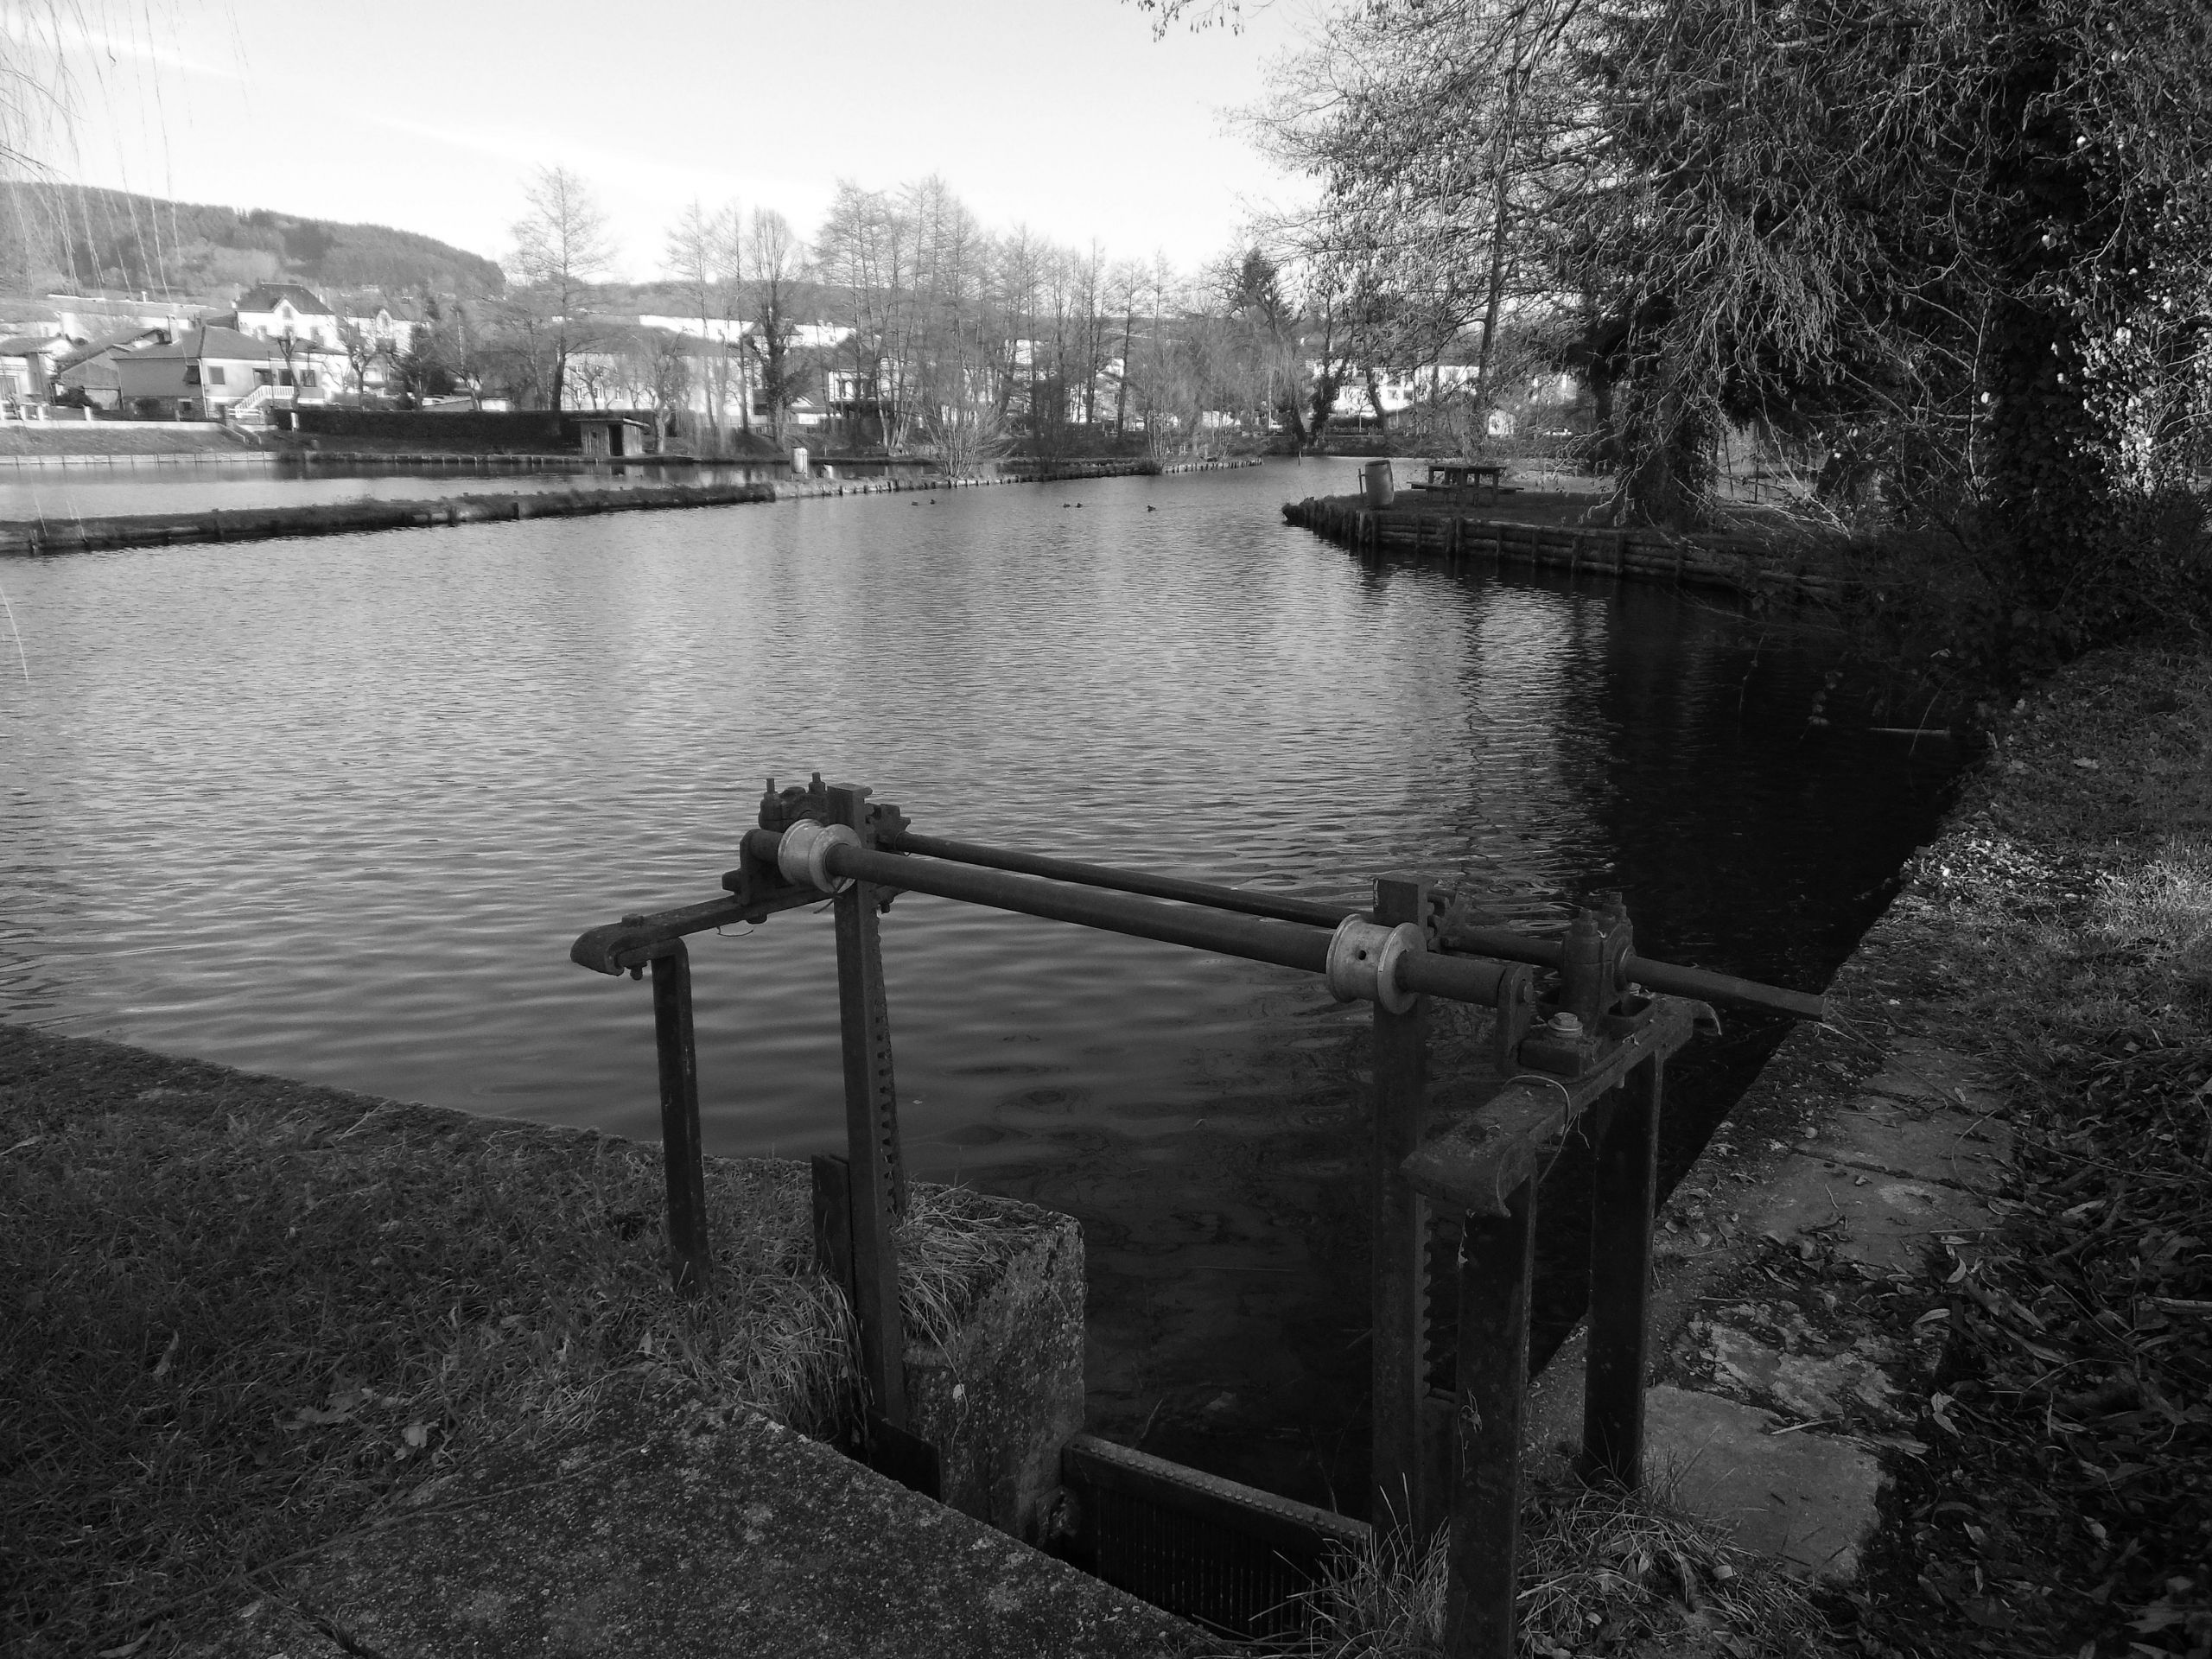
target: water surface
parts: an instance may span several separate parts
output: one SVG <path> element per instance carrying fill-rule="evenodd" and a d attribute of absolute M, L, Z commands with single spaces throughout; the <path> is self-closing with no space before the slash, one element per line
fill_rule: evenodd
<path fill-rule="evenodd" d="M 1281 500 L 1346 486 L 1351 462 L 1243 471 L 0 561 L 29 672 L 0 639 L 0 1014 L 375 1093 L 654 1136 L 657 1116 L 648 988 L 572 967 L 570 939 L 619 913 L 712 897 L 770 773 L 868 783 L 925 830 L 1352 901 L 1391 870 L 1472 886 L 1508 913 L 1555 924 L 1574 898 L 1624 889 L 1646 953 L 1817 988 L 1871 917 L 1884 880 L 1933 821 L 1948 758 L 1806 720 L 1830 662 L 1822 647 L 1667 589 L 1363 565 L 1279 519 Z M 906 895 L 883 927 L 906 1151 L 915 1171 L 1027 1198 L 1081 1216 L 1090 1255 L 1093 1427 L 1297 1496 L 1359 1510 L 1364 1451 L 1363 1018 L 1300 974 Z M 693 945 L 709 1149 L 797 1155 L 840 1146 L 842 1116 L 830 918 L 804 911 Z M 1774 1033 L 1741 1026 L 1681 1078 L 1726 1098 Z M 1476 1045 L 1465 1021 L 1444 1033 L 1447 1086 Z"/>

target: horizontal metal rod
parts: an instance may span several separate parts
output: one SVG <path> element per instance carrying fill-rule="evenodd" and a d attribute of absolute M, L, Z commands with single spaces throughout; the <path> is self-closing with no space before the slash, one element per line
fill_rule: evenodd
<path fill-rule="evenodd" d="M 692 934 L 744 922 L 757 922 L 771 912 L 825 902 L 825 895 L 809 891 L 797 891 L 759 899 L 734 895 L 655 912 L 588 930 L 571 945 L 571 960 L 594 971 L 613 976 L 642 965 L 673 941 Z"/>
<path fill-rule="evenodd" d="M 1156 900 L 911 855 L 900 855 L 841 844 L 829 848 L 824 863 L 831 874 L 1192 948 L 1319 974 L 1325 970 L 1331 936 L 1310 925 L 1160 903 Z M 1402 957 L 1399 982 L 1407 989 L 1478 1005 L 1493 1006 L 1505 971 L 1500 963 L 1423 953 Z M 756 857 L 772 860 L 782 838 L 779 832 L 758 830 L 747 832 L 747 847 Z"/>
<path fill-rule="evenodd" d="M 1306 927 L 1332 929 L 1347 916 L 1368 914 L 1359 908 L 1034 855 L 981 844 L 898 831 L 885 835 L 884 846 L 950 865 L 1023 874 L 1063 884 L 1171 900 Z M 976 892 L 953 893 L 887 875 L 863 879 L 1240 957 L 1320 971 L 1325 961 L 1327 939 L 1268 933 L 1242 949 L 1207 927 L 1230 927 L 1236 918 L 1179 917 L 1148 904 L 1114 912 L 1144 923 L 1124 925 L 1099 914 L 1074 914 L 1066 907 L 1080 895 L 1065 889 L 1050 910 Z M 1494 1007 L 1499 960 L 1558 969 L 1564 945 L 1504 927 L 1454 925 L 1442 934 L 1442 950 L 1493 961 L 1464 962 L 1465 972 L 1439 966 L 1456 959 L 1437 952 L 1407 958 L 1400 982 L 1407 989 Z M 762 900 L 721 899 L 588 931 L 572 947 L 572 959 L 604 974 L 641 963 L 651 947 L 671 938 L 821 899 L 817 893 L 795 893 Z M 1722 974 L 1630 956 L 1624 965 L 1630 980 L 1661 993 L 1749 1007 L 1815 1020 L 1827 1017 L 1824 999 Z M 755 852 L 772 864 L 779 833 L 755 830 Z"/>
<path fill-rule="evenodd" d="M 963 863 L 1333 929 L 1347 916 L 1368 914 L 1357 906 L 1271 894 L 1183 878 L 1122 869 L 957 840 L 895 831 L 882 836 L 883 848 Z M 1628 963 L 1632 981 L 1666 994 L 1751 1007 L 1815 1020 L 1827 1016 L 1823 999 L 1732 976 L 1631 956 Z M 1507 928 L 1457 927 L 1445 934 L 1443 946 L 1483 957 L 1559 969 L 1564 950 L 1559 941 L 1537 939 Z"/>
<path fill-rule="evenodd" d="M 1655 991 L 1708 1001 L 1722 1001 L 1815 1020 L 1827 1018 L 1822 996 L 1795 992 L 1719 973 L 1675 965 L 1630 954 L 1622 965 L 1628 980 Z M 1446 929 L 1442 941 L 1446 948 L 1556 969 L 1563 960 L 1564 946 L 1560 941 L 1539 939 L 1504 927 L 1457 925 Z"/>
<path fill-rule="evenodd" d="M 951 839 L 896 831 L 882 835 L 879 843 L 883 849 L 1107 889 L 1199 904 L 1216 908 L 1334 929 L 1347 914 L 1363 913 L 1357 905 L 1317 901 L 1182 878 L 1113 868 Z"/>

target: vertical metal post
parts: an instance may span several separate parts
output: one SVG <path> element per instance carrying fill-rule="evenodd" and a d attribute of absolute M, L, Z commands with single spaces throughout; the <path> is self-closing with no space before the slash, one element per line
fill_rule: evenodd
<path fill-rule="evenodd" d="M 1377 1527 L 1417 1528 L 1425 1517 L 1421 1495 L 1425 1474 L 1419 1450 L 1419 1407 L 1423 1390 L 1423 1204 L 1399 1168 L 1419 1147 L 1424 1125 L 1427 1065 L 1428 999 L 1421 996 L 1405 1014 L 1394 1014 L 1377 1001 L 1373 1013 L 1373 1111 L 1371 1192 L 1371 1518 Z M 1375 919 L 1382 925 L 1425 924 L 1429 906 L 1427 883 L 1392 875 L 1376 880 Z"/>
<path fill-rule="evenodd" d="M 855 881 L 834 899 L 847 1122 L 855 1313 L 860 1329 L 863 1376 L 875 1414 L 897 1428 L 906 1427 L 907 1414 L 903 1369 L 904 1345 L 894 1232 L 906 1211 L 906 1185 L 899 1141 L 895 1089 L 880 941 L 878 898 L 874 885 Z M 830 789 L 830 822 L 848 824 L 870 846 L 864 788 L 838 785 Z"/>
<path fill-rule="evenodd" d="M 1599 1119 L 1593 1179 L 1589 1331 L 1581 1465 L 1586 1474 L 1602 1474 L 1630 1489 L 1641 1484 L 1649 1293 L 1659 1128 L 1663 1086 L 1663 1058 L 1656 1055 L 1631 1071 L 1612 1109 Z"/>
<path fill-rule="evenodd" d="M 1509 1197 L 1506 1217 L 1467 1217 L 1462 1249 L 1459 1351 L 1459 1473 L 1451 1509 L 1444 1649 L 1447 1659 L 1514 1659 L 1516 1618 L 1516 1584 L 1520 1499 L 1519 1463 L 1527 1389 L 1529 1304 L 1536 1206 L 1535 1179 L 1524 1179 Z"/>
<path fill-rule="evenodd" d="M 705 1294 L 711 1287 L 711 1266 L 704 1187 L 690 978 L 686 946 L 678 938 L 652 958 L 652 990 L 667 1197 L 668 1232 L 675 1286 L 687 1294 Z"/>

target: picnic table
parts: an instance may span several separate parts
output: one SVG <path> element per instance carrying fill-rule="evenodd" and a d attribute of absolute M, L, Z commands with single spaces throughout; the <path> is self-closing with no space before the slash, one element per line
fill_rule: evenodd
<path fill-rule="evenodd" d="M 1503 465 L 1456 461 L 1429 463 L 1427 480 L 1412 487 L 1458 499 L 1497 502 L 1502 492 L 1502 479 L 1506 469 Z"/>

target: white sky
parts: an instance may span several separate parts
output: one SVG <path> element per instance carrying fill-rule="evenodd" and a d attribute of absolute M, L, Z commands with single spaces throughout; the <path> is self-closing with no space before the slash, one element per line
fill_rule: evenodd
<path fill-rule="evenodd" d="M 385 0 L 336 7 L 318 0 L 86 1 L 103 50 L 87 61 L 67 177 L 185 200 L 396 226 L 499 258 L 533 168 L 563 163 L 586 177 L 608 211 L 621 248 L 620 275 L 639 281 L 658 274 L 664 230 L 688 200 L 776 207 L 809 236 L 842 176 L 876 189 L 937 173 L 995 230 L 1019 224 L 1072 245 L 1099 238 L 1110 257 L 1166 256 L 1186 270 L 1227 249 L 1250 208 L 1303 196 L 1231 128 L 1227 113 L 1259 99 L 1266 60 L 1289 48 L 1320 0 L 1248 3 L 1244 31 L 1176 29 L 1155 41 L 1150 16 L 1126 0 Z"/>

